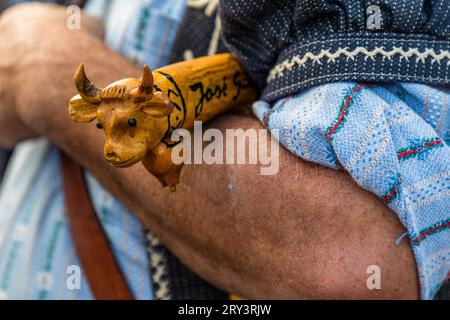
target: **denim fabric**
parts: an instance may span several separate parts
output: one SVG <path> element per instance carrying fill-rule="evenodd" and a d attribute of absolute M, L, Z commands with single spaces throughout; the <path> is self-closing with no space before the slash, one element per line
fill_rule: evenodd
<path fill-rule="evenodd" d="M 321 84 L 340 81 L 413 82 L 432 84 L 449 84 L 450 77 L 450 0 L 372 0 L 223 0 L 220 5 L 223 28 L 223 37 L 230 50 L 234 52 L 263 92 L 262 98 L 268 102 L 296 93 L 300 90 Z"/>
<path fill-rule="evenodd" d="M 188 6 L 185 14 L 175 39 L 173 47 L 171 52 L 170 63 L 174 63 L 188 59 L 196 58 L 213 54 L 227 52 L 227 50 L 220 36 L 221 27 L 220 20 L 218 13 L 218 3 L 212 0 L 206 1 L 196 1 L 188 2 Z"/>
<path fill-rule="evenodd" d="M 83 273 L 81 273 L 81 290 L 72 290 L 65 284 L 68 279 L 67 268 L 72 265 L 81 266 L 74 249 L 67 223 L 59 166 L 59 156 L 57 148 L 45 140 L 31 140 L 17 146 L 6 173 L 0 193 L 0 299 L 89 299 L 93 298 Z M 168 41 L 172 41 L 183 15 L 185 7 L 185 0 L 170 0 L 170 6 L 166 0 L 146 1 L 142 0 L 122 1 L 111 1 L 93 0 L 88 3 L 87 9 L 89 13 L 103 16 L 106 25 L 107 43 L 113 48 L 121 52 L 132 52 L 127 49 L 135 46 L 131 36 L 144 32 L 146 39 L 151 39 L 153 45 L 158 49 L 148 54 L 136 54 L 129 58 L 140 64 L 147 63 L 152 68 L 167 64 L 171 45 Z M 143 226 L 138 219 L 115 198 L 106 191 L 91 175 L 86 174 L 87 183 L 95 209 L 110 241 L 115 255 L 133 294 L 138 299 L 153 299 L 150 267 L 146 247 L 147 241 Z M 143 12 L 151 12 L 146 18 L 144 31 L 132 21 Z M 166 34 L 172 35 L 163 45 L 159 32 L 166 30 Z"/>
<path fill-rule="evenodd" d="M 315 87 L 271 104 L 262 101 L 254 104 L 254 112 L 267 128 L 279 130 L 279 139 L 284 146 L 299 157 L 336 169 L 347 171 L 359 185 L 380 197 L 397 215 L 408 231 L 407 235 L 414 252 L 418 268 L 422 299 L 431 299 L 450 275 L 450 90 L 432 88 L 426 85 L 403 83 L 388 85 L 376 85 L 352 83 L 336 83 Z"/>

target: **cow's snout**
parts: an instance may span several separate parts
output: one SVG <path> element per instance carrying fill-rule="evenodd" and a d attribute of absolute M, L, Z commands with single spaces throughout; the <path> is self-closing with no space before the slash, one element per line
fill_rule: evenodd
<path fill-rule="evenodd" d="M 111 141 L 110 142 L 108 138 L 104 146 L 103 154 L 105 160 L 115 167 L 119 167 L 123 168 L 128 167 L 143 159 L 146 154 L 147 149 L 145 144 L 141 144 L 133 143 L 131 145 L 127 139 L 122 145 L 122 141 Z"/>
<path fill-rule="evenodd" d="M 106 144 L 104 148 L 104 154 L 105 158 L 109 161 L 114 160 L 112 161 L 117 160 L 117 155 L 112 145 L 110 144 Z"/>
<path fill-rule="evenodd" d="M 116 157 L 116 153 L 113 151 L 109 151 L 105 153 L 106 158 L 109 160 L 114 160 Z"/>

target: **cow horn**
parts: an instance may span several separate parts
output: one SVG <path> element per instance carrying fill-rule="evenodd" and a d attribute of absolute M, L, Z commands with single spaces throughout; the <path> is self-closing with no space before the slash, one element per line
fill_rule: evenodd
<path fill-rule="evenodd" d="M 76 87 L 80 95 L 86 102 L 91 103 L 100 103 L 101 101 L 100 92 L 101 94 L 101 89 L 97 88 L 87 77 L 85 73 L 84 66 L 83 64 L 80 64 L 75 73 L 74 79 Z"/>
<path fill-rule="evenodd" d="M 152 72 L 148 66 L 149 65 L 145 65 L 143 69 L 143 74 L 139 85 L 135 96 L 137 100 L 144 100 L 149 99 L 152 97 L 153 93 L 153 89 L 154 81 Z"/>

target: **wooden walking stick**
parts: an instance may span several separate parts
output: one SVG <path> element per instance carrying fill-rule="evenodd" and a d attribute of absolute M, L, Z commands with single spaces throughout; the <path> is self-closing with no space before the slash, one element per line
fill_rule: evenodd
<path fill-rule="evenodd" d="M 173 131 L 180 128 L 191 129 L 194 125 L 194 121 L 208 121 L 220 114 L 236 106 L 252 103 L 257 97 L 255 88 L 251 86 L 249 78 L 237 60 L 231 54 L 220 54 L 212 56 L 200 58 L 163 67 L 153 72 L 145 65 L 141 79 L 131 78 L 123 79 L 109 85 L 103 89 L 98 88 L 87 79 L 82 63 L 75 72 L 75 84 L 79 93 L 70 100 L 69 107 L 70 116 L 76 122 L 89 122 L 97 119 L 97 127 L 104 130 L 106 138 L 104 148 L 104 158 L 115 167 L 128 167 L 142 160 L 147 170 L 157 178 L 164 187 L 169 186 L 173 191 L 178 183 L 182 166 L 174 164 L 171 159 L 173 143 L 170 138 Z"/>

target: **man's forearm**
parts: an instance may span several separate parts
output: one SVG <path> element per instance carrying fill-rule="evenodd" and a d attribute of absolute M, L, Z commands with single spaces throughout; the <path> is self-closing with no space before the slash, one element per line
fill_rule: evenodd
<path fill-rule="evenodd" d="M 66 30 L 63 14 L 55 15 L 52 25 L 41 24 L 39 33 L 48 35 L 34 41 L 38 54 L 27 54 L 15 83 L 20 83 L 17 105 L 24 122 L 36 131 L 47 136 L 91 172 L 110 190 L 142 219 L 145 224 L 185 263 L 205 278 L 223 288 L 249 298 L 314 298 L 417 297 L 417 282 L 412 254 L 407 244 L 396 246 L 394 240 L 404 231 L 395 216 L 375 197 L 357 187 L 345 174 L 304 162 L 285 151 L 280 151 L 280 172 L 274 176 L 260 176 L 257 165 L 185 165 L 177 193 L 172 193 L 165 189 L 140 165 L 121 170 L 110 167 L 102 158 L 103 134 L 92 124 L 81 125 L 72 123 L 67 112 L 67 101 L 76 93 L 72 80 L 72 72 L 81 61 L 89 68 L 91 78 L 101 86 L 126 76 L 139 76 L 139 70 L 105 47 L 100 40 L 86 33 Z M 227 115 L 209 124 L 223 131 L 228 128 L 258 128 L 256 119 Z M 370 291 L 366 288 L 367 266 L 378 264 L 383 269 L 383 289 Z M 28 29 L 32 37 L 38 37 L 38 33 Z"/>

